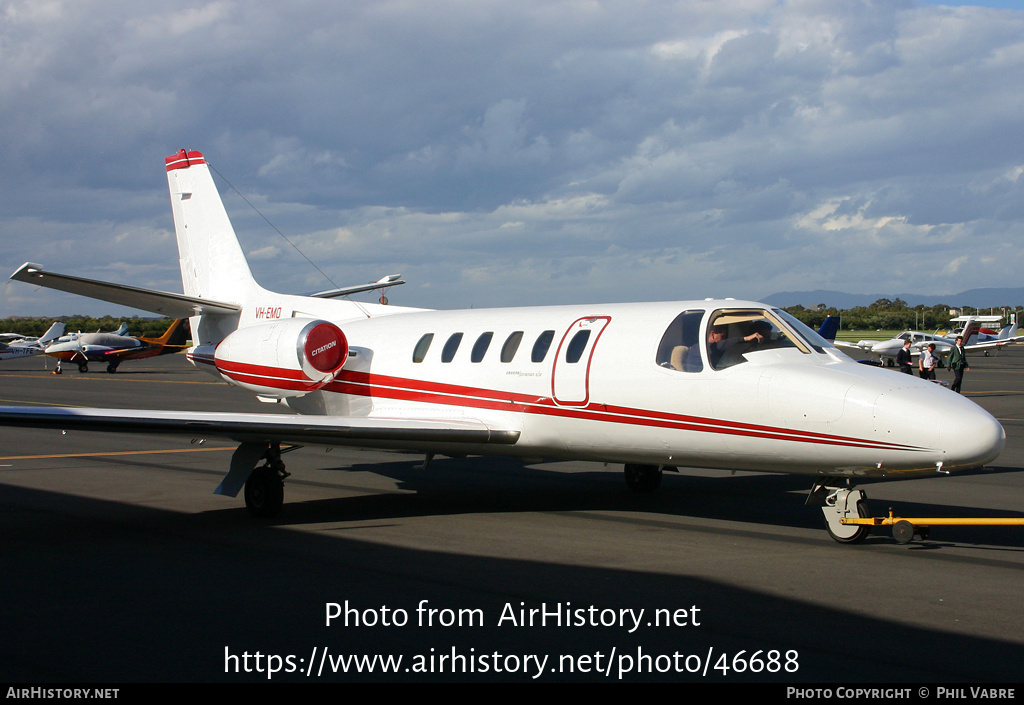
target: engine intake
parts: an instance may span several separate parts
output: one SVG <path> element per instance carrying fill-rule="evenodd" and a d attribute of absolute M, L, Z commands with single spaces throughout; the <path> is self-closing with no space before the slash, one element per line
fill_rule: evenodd
<path fill-rule="evenodd" d="M 222 376 L 233 383 L 262 395 L 281 398 L 300 396 L 319 389 L 331 381 L 344 365 L 348 356 L 348 344 L 344 333 L 335 324 L 322 320 L 293 318 L 243 328 L 232 332 L 217 347 L 214 353 L 215 366 Z"/>

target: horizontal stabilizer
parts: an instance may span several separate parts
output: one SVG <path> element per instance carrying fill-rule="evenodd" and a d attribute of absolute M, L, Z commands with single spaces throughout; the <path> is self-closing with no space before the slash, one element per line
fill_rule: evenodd
<path fill-rule="evenodd" d="M 395 275 L 388 275 L 375 282 L 363 285 L 356 285 L 327 290 L 310 294 L 308 296 L 319 298 L 333 298 L 368 291 L 401 285 L 407 283 L 401 279 L 401 274 Z"/>
<path fill-rule="evenodd" d="M 11 275 L 10 279 L 156 313 L 173 318 L 186 318 L 201 314 L 231 314 L 240 310 L 242 306 L 174 293 L 139 288 L 44 271 L 42 264 L 26 263 Z"/>
<path fill-rule="evenodd" d="M 56 407 L 0 407 L 0 426 L 173 435 L 192 438 L 227 438 L 240 442 L 282 442 L 298 444 L 335 446 L 348 445 L 370 445 L 399 448 L 414 448 L 421 444 L 516 444 L 520 434 L 519 430 L 493 429 L 481 421 L 472 419 L 446 420 L 403 418 L 337 417 L 319 417 L 279 414 L 212 412 L 181 412 L 146 410 L 94 409 Z"/>

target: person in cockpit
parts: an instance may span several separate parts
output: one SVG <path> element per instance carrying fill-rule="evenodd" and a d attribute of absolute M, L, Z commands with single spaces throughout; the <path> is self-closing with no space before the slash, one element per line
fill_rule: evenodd
<path fill-rule="evenodd" d="M 754 343 L 759 343 L 767 338 L 761 331 L 757 330 L 746 336 L 736 336 L 726 339 L 726 326 L 711 326 L 708 337 L 708 350 L 709 360 L 713 368 L 720 368 L 719 364 L 727 352 L 743 342 Z M 725 365 L 735 364 L 739 359 Z"/>

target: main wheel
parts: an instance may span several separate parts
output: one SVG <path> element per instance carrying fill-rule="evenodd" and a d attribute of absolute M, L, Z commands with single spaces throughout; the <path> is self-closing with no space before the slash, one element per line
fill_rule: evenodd
<path fill-rule="evenodd" d="M 81 362 L 83 363 L 78 363 L 78 370 L 80 373 L 84 373 L 88 372 L 88 364 L 85 362 Z"/>
<path fill-rule="evenodd" d="M 663 475 L 662 470 L 659 466 L 638 464 L 626 464 L 624 467 L 624 475 L 626 483 L 630 490 L 640 493 L 649 493 L 655 491 L 659 486 Z"/>
<path fill-rule="evenodd" d="M 279 513 L 283 505 L 283 482 L 278 472 L 266 466 L 261 466 L 253 470 L 245 484 L 244 494 L 246 506 L 252 515 L 259 517 L 272 517 Z"/>
<path fill-rule="evenodd" d="M 830 522 L 826 521 L 826 528 L 831 537 L 837 542 L 843 544 L 854 544 L 862 542 L 870 532 L 871 528 L 869 525 L 840 525 L 841 529 L 834 530 Z M 868 518 L 870 514 L 867 504 L 863 501 L 858 501 L 856 506 L 857 512 L 859 518 Z"/>

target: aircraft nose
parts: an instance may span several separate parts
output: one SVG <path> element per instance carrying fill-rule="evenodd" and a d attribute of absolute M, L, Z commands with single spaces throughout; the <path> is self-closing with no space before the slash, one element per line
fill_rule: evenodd
<path fill-rule="evenodd" d="M 932 383 L 925 383 L 909 378 L 906 385 L 888 390 L 875 398 L 874 411 L 876 430 L 885 434 L 887 438 L 920 449 L 920 460 L 914 463 L 918 469 L 925 469 L 929 463 L 933 466 L 941 461 L 943 470 L 960 470 L 982 466 L 998 457 L 1005 444 L 1005 433 L 1000 423 L 986 411 L 969 399 Z"/>
<path fill-rule="evenodd" d="M 944 470 L 964 469 L 981 466 L 994 460 L 1002 451 L 1005 445 L 1005 431 L 999 422 L 985 410 L 959 395 L 955 395 L 955 400 L 965 402 L 950 410 L 940 423 L 940 432 L 943 438 L 947 458 L 944 462 Z"/>

